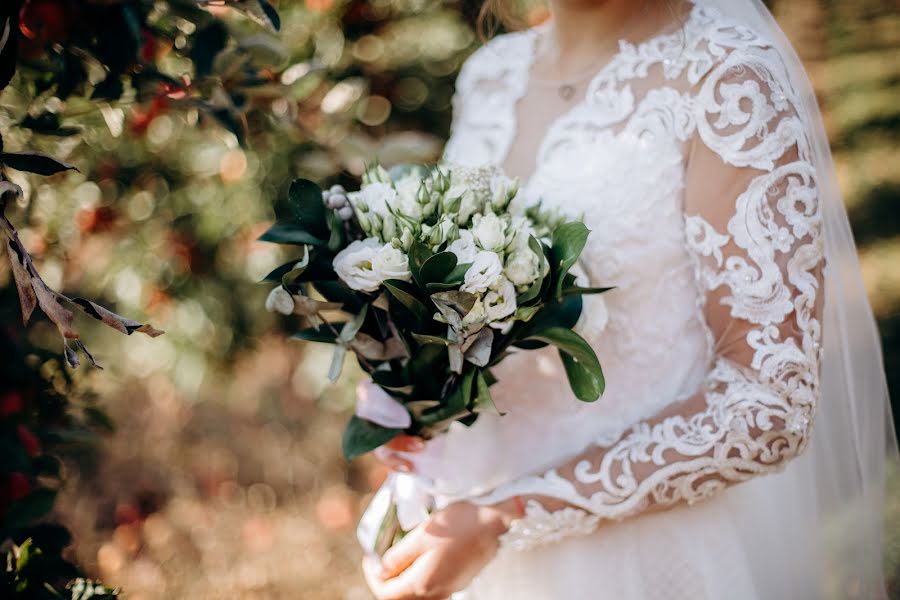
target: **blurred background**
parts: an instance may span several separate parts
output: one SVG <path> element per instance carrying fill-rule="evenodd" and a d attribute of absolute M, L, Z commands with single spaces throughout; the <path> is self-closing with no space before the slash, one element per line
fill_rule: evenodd
<path fill-rule="evenodd" d="M 92 299 L 166 331 L 163 337 L 124 336 L 90 321 L 77 323 L 103 369 L 64 370 L 56 328 L 42 317 L 24 329 L 7 261 L 0 261 L 0 319 L 6 366 L 24 396 L 30 387 L 50 386 L 50 400 L 71 413 L 66 436 L 56 433 L 64 481 L 53 516 L 71 530 L 75 543 L 65 554 L 91 576 L 122 587 L 132 600 L 171 598 L 369 598 L 359 569 L 354 524 L 385 473 L 366 457 L 348 466 L 339 453 L 340 435 L 353 403 L 353 384 L 331 385 L 325 379 L 331 349 L 289 340 L 293 322 L 262 309 L 269 287 L 258 283 L 271 269 L 292 257 L 280 247 L 254 241 L 285 206 L 287 185 L 298 175 L 325 182 L 351 182 L 369 162 L 434 161 L 447 135 L 454 78 L 462 61 L 480 42 L 473 26 L 480 3 L 427 0 L 272 0 L 281 20 L 279 33 L 260 26 L 241 11 L 217 6 L 208 9 L 222 26 L 203 25 L 193 12 L 149 14 L 148 23 L 167 28 L 141 30 L 139 52 L 171 79 L 213 74 L 219 83 L 190 103 L 171 85 L 161 93 L 83 94 L 62 100 L 33 86 L 40 78 L 20 72 L 0 98 L 0 126 L 7 149 L 37 149 L 72 162 L 81 170 L 43 178 L 11 174 L 26 196 L 7 211 L 47 283 L 55 289 Z M 900 413 L 900 256 L 900 3 L 871 0 L 777 0 L 770 5 L 807 65 L 822 104 L 871 299 L 881 329 L 895 413 Z M 77 1 L 33 0 L 24 5 L 20 25 L 67 39 L 78 22 Z M 900 533 L 888 532 L 886 560 L 894 591 L 900 598 Z M 547 16 L 540 3 L 522 5 L 524 19 L 535 24 Z M 27 117 L 57 117 L 50 127 L 21 127 Z"/>

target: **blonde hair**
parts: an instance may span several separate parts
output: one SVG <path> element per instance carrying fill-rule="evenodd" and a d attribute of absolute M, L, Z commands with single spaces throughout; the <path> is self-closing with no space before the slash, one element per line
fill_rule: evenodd
<path fill-rule="evenodd" d="M 512 31 L 524 29 L 533 24 L 528 22 L 519 11 L 514 8 L 515 0 L 483 0 L 476 21 L 476 31 L 483 42 L 496 34 L 501 27 Z M 663 0 L 666 4 L 668 9 L 673 15 L 677 15 L 679 5 L 682 0 Z"/>

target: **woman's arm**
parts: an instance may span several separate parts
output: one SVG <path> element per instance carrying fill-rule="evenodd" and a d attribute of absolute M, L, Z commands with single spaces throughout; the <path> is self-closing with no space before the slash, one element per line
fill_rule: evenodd
<path fill-rule="evenodd" d="M 514 523 L 507 540 L 521 547 L 549 542 L 569 533 L 589 531 L 601 520 L 618 520 L 646 511 L 706 499 L 732 484 L 775 470 L 802 451 L 808 440 L 817 397 L 821 331 L 823 247 L 815 182 L 801 116 L 797 113 L 788 84 L 780 74 L 778 57 L 763 50 L 727 56 L 696 88 L 696 127 L 689 151 L 685 195 L 686 247 L 696 261 L 697 282 L 701 290 L 703 315 L 714 341 L 715 354 L 703 386 L 692 397 L 633 427 L 611 446 L 590 448 L 568 462 L 545 473 L 522 478 L 473 501 L 484 505 L 519 495 L 530 497 L 528 518 Z M 527 526 L 529 518 L 542 521 L 542 527 Z M 569 510 L 552 512 L 564 504 Z"/>

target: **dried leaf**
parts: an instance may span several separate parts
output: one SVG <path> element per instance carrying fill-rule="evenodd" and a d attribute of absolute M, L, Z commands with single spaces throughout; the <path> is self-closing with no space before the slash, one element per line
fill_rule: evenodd
<path fill-rule="evenodd" d="M 469 362 L 478 366 L 483 367 L 487 365 L 489 361 L 491 352 L 494 335 L 492 329 L 488 328 L 484 328 L 474 339 L 465 352 L 465 359 Z"/>
<path fill-rule="evenodd" d="M 12 273 L 17 289 L 22 312 L 23 324 L 27 325 L 31 315 L 37 304 L 37 299 L 34 291 L 31 285 L 30 278 L 26 270 L 24 257 L 19 252 L 18 248 L 12 241 L 8 241 L 7 246 L 7 251 L 12 269 Z"/>
<path fill-rule="evenodd" d="M 165 332 L 156 329 L 150 325 L 138 322 L 119 315 L 91 301 L 81 298 L 76 298 L 69 300 L 74 304 L 80 308 L 85 313 L 124 334 L 129 335 L 135 332 L 143 333 L 151 337 L 157 337 Z"/>

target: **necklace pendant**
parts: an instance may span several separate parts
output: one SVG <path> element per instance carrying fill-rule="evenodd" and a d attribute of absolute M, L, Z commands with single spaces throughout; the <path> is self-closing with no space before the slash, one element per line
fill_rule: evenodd
<path fill-rule="evenodd" d="M 558 87 L 558 91 L 559 95 L 563 100 L 567 101 L 571 100 L 575 93 L 575 86 L 571 84 L 564 84 Z"/>

